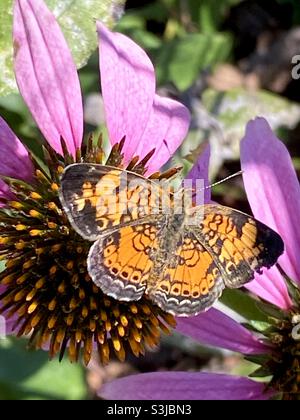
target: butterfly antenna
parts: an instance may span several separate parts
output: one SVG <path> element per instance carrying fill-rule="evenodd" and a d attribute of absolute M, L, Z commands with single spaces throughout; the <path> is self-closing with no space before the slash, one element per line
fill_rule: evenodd
<path fill-rule="evenodd" d="M 214 183 L 204 187 L 203 190 L 208 189 L 209 189 L 225 182 L 235 177 L 239 176 L 243 174 L 243 172 L 242 170 L 230 175 L 223 179 Z"/>
<path fill-rule="evenodd" d="M 219 181 L 204 187 L 205 188 L 202 188 L 198 191 L 203 191 L 209 189 L 211 189 L 213 187 L 223 183 L 227 181 L 232 178 L 236 177 L 243 174 L 243 172 L 242 170 L 237 172 L 233 174 L 232 174 L 225 178 Z M 193 193 L 193 197 L 195 197 L 197 193 L 195 188 L 192 188 Z"/>

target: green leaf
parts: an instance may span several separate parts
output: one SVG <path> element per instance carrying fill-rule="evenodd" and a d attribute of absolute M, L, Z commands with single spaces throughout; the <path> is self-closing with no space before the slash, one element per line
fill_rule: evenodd
<path fill-rule="evenodd" d="M 13 60 L 11 32 L 12 30 L 12 8 L 13 0 L 2 0 L 0 3 L 0 66 L 1 70 L 0 75 L 0 96 L 5 95 L 15 90 L 16 90 L 16 86 L 12 68 L 13 66 Z"/>
<path fill-rule="evenodd" d="M 276 322 L 280 322 L 281 320 L 285 320 L 287 317 L 287 313 L 271 303 L 267 302 L 258 302 L 257 307 L 258 305 L 259 310 L 265 314 L 268 318 L 269 320 L 273 320 Z"/>
<path fill-rule="evenodd" d="M 263 354 L 259 355 L 248 355 L 244 356 L 244 359 L 256 365 L 257 365 L 261 366 L 266 364 L 269 360 L 270 359 L 270 355 L 268 354 Z"/>
<path fill-rule="evenodd" d="M 36 157 L 42 158 L 42 150 L 41 145 L 40 134 L 37 128 L 27 107 L 22 98 L 19 94 L 10 94 L 2 98 L 0 95 L 0 115 L 5 119 L 9 126 L 14 128 L 14 131 L 17 135 L 22 141 L 31 151 Z"/>
<path fill-rule="evenodd" d="M 0 273 L 5 270 L 6 266 L 6 262 L 4 261 L 0 261 Z"/>
<path fill-rule="evenodd" d="M 57 399 L 70 400 L 85 399 L 87 396 L 87 388 L 85 382 L 83 369 L 79 364 L 73 365 L 66 359 L 60 363 L 56 360 L 50 362 L 46 352 L 42 351 L 30 351 L 26 349 L 26 340 L 16 339 L 8 339 L 4 340 L 0 340 L 0 399 L 46 399 L 52 400 Z"/>
<path fill-rule="evenodd" d="M 249 375 L 249 377 L 254 378 L 262 378 L 271 377 L 272 375 L 272 371 L 266 367 L 261 367 L 259 368 Z"/>
<path fill-rule="evenodd" d="M 200 32 L 215 32 L 224 20 L 224 17 L 231 7 L 241 2 L 241 0 L 200 0 L 188 0 L 190 11 L 194 22 L 199 24 Z"/>
<path fill-rule="evenodd" d="M 214 34 L 189 34 L 172 40 L 161 47 L 156 57 L 157 75 L 159 83 L 162 84 L 172 81 L 178 89 L 183 91 L 189 88 L 197 79 L 201 71 L 227 59 L 229 57 L 232 47 L 232 40 L 229 34 L 223 33 L 218 33 Z"/>
<path fill-rule="evenodd" d="M 45 0 L 47 4 L 57 18 L 72 52 L 75 61 L 78 68 L 82 67 L 87 63 L 88 59 L 97 46 L 97 37 L 96 33 L 95 20 L 100 20 L 110 26 L 113 24 L 114 20 L 122 10 L 125 0 Z M 12 39 L 11 35 L 12 31 L 12 10 L 13 0 L 1 0 L 0 5 L 0 66 L 1 70 L 0 77 L 0 97 L 17 90 L 13 72 L 13 66 Z"/>
<path fill-rule="evenodd" d="M 270 323 L 261 321 L 251 321 L 250 319 L 250 321 L 246 323 L 242 323 L 243 326 L 249 330 L 255 332 L 259 332 L 263 334 L 265 334 L 270 331 L 270 332 L 274 330 L 274 326 L 273 328 Z"/>
<path fill-rule="evenodd" d="M 300 291 L 298 285 L 295 283 L 290 279 L 286 277 L 286 280 L 285 278 L 288 288 L 289 294 L 291 297 L 295 305 L 297 305 L 298 302 L 300 302 Z"/>
<path fill-rule="evenodd" d="M 143 48 L 147 50 L 150 54 L 154 49 L 154 52 L 161 46 L 162 42 L 159 37 L 158 37 L 143 29 L 135 29 L 134 31 L 126 30 L 120 30 L 127 35 Z M 116 28 L 117 30 L 120 28 Z"/>
<path fill-rule="evenodd" d="M 258 308 L 256 300 L 246 293 L 240 290 L 234 289 L 228 290 L 230 289 L 225 289 L 222 296 L 220 300 L 223 304 L 236 312 L 248 320 L 268 323 L 268 317 Z"/>

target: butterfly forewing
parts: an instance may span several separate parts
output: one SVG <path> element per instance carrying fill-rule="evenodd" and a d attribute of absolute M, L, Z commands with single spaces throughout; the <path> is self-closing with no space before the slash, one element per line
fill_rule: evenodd
<path fill-rule="evenodd" d="M 168 207 L 170 197 L 160 185 L 134 173 L 117 168 L 101 165 L 84 163 L 71 165 L 66 168 L 62 176 L 60 198 L 70 221 L 75 230 L 84 238 L 94 242 L 99 236 L 123 226 L 140 223 L 144 220 L 152 219 L 162 213 L 162 205 Z"/>
<path fill-rule="evenodd" d="M 246 283 L 254 279 L 255 273 L 261 273 L 262 267 L 269 268 L 275 264 L 284 250 L 284 245 L 280 236 L 274 231 L 262 223 L 248 215 L 233 209 L 219 205 L 209 204 L 203 206 L 203 217 L 199 226 L 187 228 L 188 232 L 191 230 L 197 239 L 209 252 L 213 257 L 219 268 L 226 286 L 232 288 L 240 287 Z"/>

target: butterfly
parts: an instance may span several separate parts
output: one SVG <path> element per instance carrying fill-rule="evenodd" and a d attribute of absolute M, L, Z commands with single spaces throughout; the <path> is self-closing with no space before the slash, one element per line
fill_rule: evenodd
<path fill-rule="evenodd" d="M 279 235 L 267 226 L 248 215 L 236 210 L 216 204 L 205 204 L 194 207 L 191 202 L 179 211 L 178 196 L 155 181 L 129 171 L 114 167 L 88 163 L 80 163 L 67 166 L 61 178 L 60 200 L 71 224 L 77 233 L 87 240 L 94 242 L 90 249 L 87 261 L 88 272 L 95 284 L 106 294 L 120 301 L 137 301 L 145 294 L 164 311 L 177 316 L 192 316 L 209 309 L 221 295 L 224 288 L 237 288 L 254 279 L 255 272 L 261 273 L 263 267 L 269 268 L 274 265 L 284 249 L 283 241 Z"/>

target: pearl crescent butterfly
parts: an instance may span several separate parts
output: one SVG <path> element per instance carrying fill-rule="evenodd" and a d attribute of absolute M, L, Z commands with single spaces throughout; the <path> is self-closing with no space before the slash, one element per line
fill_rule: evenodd
<path fill-rule="evenodd" d="M 250 216 L 233 209 L 216 204 L 206 204 L 194 207 L 190 205 L 184 207 L 182 212 L 176 211 L 175 197 L 174 193 L 165 191 L 159 183 L 123 169 L 95 164 L 84 163 L 67 166 L 62 176 L 60 198 L 72 226 L 83 238 L 94 242 L 90 249 L 87 263 L 89 273 L 94 283 L 106 294 L 120 301 L 130 301 L 139 300 L 144 293 L 163 310 L 177 316 L 192 316 L 209 309 L 220 296 L 224 288 L 237 288 L 252 280 L 256 272 L 260 273 L 263 267 L 269 268 L 274 265 L 284 249 L 283 242 L 278 234 Z"/>

